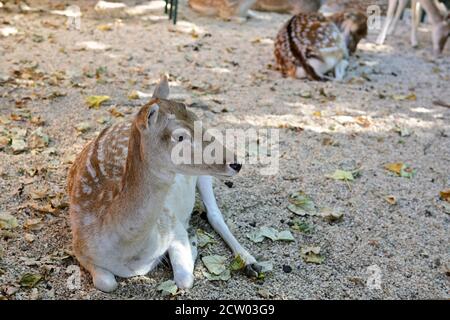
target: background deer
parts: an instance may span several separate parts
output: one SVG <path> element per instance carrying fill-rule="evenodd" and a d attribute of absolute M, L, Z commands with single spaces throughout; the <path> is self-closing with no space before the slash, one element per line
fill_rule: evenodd
<path fill-rule="evenodd" d="M 173 268 L 175 282 L 179 288 L 190 288 L 193 284 L 193 272 L 197 251 L 195 243 L 188 235 L 189 220 L 195 201 L 196 185 L 207 210 L 208 220 L 234 252 L 247 263 L 246 274 L 256 276 L 261 269 L 254 258 L 239 244 L 226 225 L 214 197 L 211 176 L 231 176 L 237 174 L 241 168 L 240 164 L 227 162 L 225 157 L 222 164 L 177 164 L 172 160 L 171 152 L 176 143 L 187 143 L 193 151 L 193 127 L 197 117 L 182 104 L 167 99 L 169 92 L 167 78 L 163 77 L 155 90 L 152 100 L 142 107 L 132 120 L 119 123 L 102 131 L 97 138 L 87 144 L 77 158 L 69 173 L 68 188 L 70 199 L 70 213 L 73 236 L 73 250 L 81 265 L 87 269 L 92 276 L 95 287 L 106 292 L 112 291 L 118 286 L 114 276 L 127 277 L 146 274 L 156 266 L 167 251 Z M 224 147 L 223 154 L 229 154 Z"/>
<path fill-rule="evenodd" d="M 189 0 L 189 5 L 193 10 L 198 12 L 204 15 L 214 16 L 218 16 L 224 19 L 228 19 L 232 17 L 246 17 L 248 11 L 257 0 Z"/>
<path fill-rule="evenodd" d="M 252 9 L 260 11 L 265 11 L 283 13 L 290 13 L 292 14 L 317 12 L 320 8 L 321 4 L 321 0 L 257 0 Z"/>
<path fill-rule="evenodd" d="M 277 64 L 283 75 L 298 78 L 307 78 L 322 81 L 330 78 L 326 76 L 327 72 L 334 71 L 335 79 L 339 80 L 343 79 L 348 64 L 349 54 L 355 51 L 358 43 L 362 37 L 366 36 L 367 32 L 367 18 L 362 12 L 346 12 L 333 15 L 327 18 L 318 13 L 306 14 L 298 14 L 291 18 L 281 29 L 276 38 L 274 52 Z"/>

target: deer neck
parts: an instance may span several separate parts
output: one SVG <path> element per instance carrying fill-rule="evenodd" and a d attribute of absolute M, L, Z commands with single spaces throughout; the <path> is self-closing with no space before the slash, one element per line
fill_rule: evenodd
<path fill-rule="evenodd" d="M 158 219 L 163 213 L 163 209 L 164 203 L 170 188 L 174 182 L 175 174 L 158 170 L 157 161 L 152 161 L 151 152 L 147 152 L 143 143 L 141 143 L 141 136 L 134 124 L 131 129 L 128 150 L 125 172 L 122 181 L 122 189 L 121 196 L 127 207 L 124 219 L 119 223 L 122 225 L 133 224 L 133 229 L 137 231 L 140 229 L 148 229 L 150 225 L 155 225 Z"/>

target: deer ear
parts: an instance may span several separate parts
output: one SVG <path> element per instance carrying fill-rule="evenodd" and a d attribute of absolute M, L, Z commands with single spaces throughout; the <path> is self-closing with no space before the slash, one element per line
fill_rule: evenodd
<path fill-rule="evenodd" d="M 159 105 L 156 103 L 154 103 L 149 109 L 147 116 L 147 122 L 149 126 L 150 126 L 154 125 L 157 121 L 159 112 Z"/>
<path fill-rule="evenodd" d="M 159 105 L 157 104 L 158 100 L 157 99 L 153 99 L 143 107 L 141 109 L 138 113 L 135 121 L 137 125 L 140 130 L 145 130 L 149 128 L 147 127 L 154 125 L 158 119 Z"/>
<path fill-rule="evenodd" d="M 160 79 L 155 89 L 153 94 L 153 98 L 157 98 L 166 99 L 168 98 L 170 90 L 169 87 L 167 75 L 163 74 L 164 75 L 161 75 Z"/>

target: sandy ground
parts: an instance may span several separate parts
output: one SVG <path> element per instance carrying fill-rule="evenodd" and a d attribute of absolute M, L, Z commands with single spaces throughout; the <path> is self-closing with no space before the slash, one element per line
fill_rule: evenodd
<path fill-rule="evenodd" d="M 0 232 L 0 296 L 9 299 L 120 299 L 161 298 L 156 285 L 172 277 L 170 267 L 162 265 L 146 276 L 120 280 L 119 289 L 111 294 L 100 293 L 92 286 L 90 276 L 83 271 L 80 290 L 69 290 L 70 266 L 78 263 L 70 256 L 71 238 L 65 196 L 66 175 L 72 157 L 107 124 L 98 123 L 109 118 L 110 123 L 123 120 L 110 115 L 111 108 L 130 116 L 144 101 L 127 99 L 132 90 L 151 92 L 160 72 L 169 72 L 174 97 L 197 105 L 193 109 L 208 125 L 220 128 L 278 128 L 280 133 L 280 158 L 278 175 L 261 176 L 259 165 L 246 165 L 230 187 L 218 180 L 215 187 L 218 202 L 235 235 L 257 258 L 273 261 L 274 269 L 264 280 L 251 280 L 238 272 L 227 282 L 210 282 L 202 275 L 205 268 L 198 260 L 195 271 L 195 286 L 188 292 L 179 293 L 177 299 L 259 299 L 269 296 L 276 299 L 389 299 L 449 298 L 449 208 L 439 197 L 439 192 L 450 187 L 450 87 L 450 53 L 448 47 L 441 59 L 432 61 L 429 32 L 423 28 L 420 33 L 420 49 L 410 49 L 409 28 L 403 24 L 384 46 L 374 46 L 375 32 L 359 45 L 344 82 L 317 83 L 283 78 L 273 67 L 273 38 L 288 15 L 264 14 L 262 18 L 240 23 L 200 17 L 182 5 L 179 19 L 196 23 L 201 30 L 189 34 L 170 31 L 172 25 L 165 20 L 154 22 L 147 16 L 122 19 L 95 16 L 92 12 L 83 16 L 81 30 L 66 30 L 65 17 L 41 13 L 0 12 L 0 26 L 15 26 L 20 33 L 0 39 L 0 131 L 27 128 L 27 139 L 37 127 L 50 137 L 49 146 L 14 154 L 9 146 L 0 151 L 0 213 L 17 217 L 18 227 Z M 280 230 L 289 230 L 295 215 L 286 209 L 289 194 L 299 190 L 306 192 L 319 207 L 345 213 L 342 221 L 330 224 L 319 217 L 295 217 L 313 227 L 310 233 L 293 231 L 295 242 L 251 242 L 246 235 L 262 226 L 270 226 Z M 192 224 L 214 234 L 218 243 L 199 251 L 200 255 L 220 254 L 232 259 L 231 253 L 199 213 L 195 213 Z M 306 245 L 320 246 L 325 260 L 320 265 L 306 263 L 300 256 L 300 248 Z M 413 179 L 399 177 L 383 168 L 388 162 L 405 162 L 417 171 Z M 350 183 L 325 178 L 337 169 L 360 169 L 360 176 Z M 96 110 L 87 108 L 85 98 L 91 95 L 108 95 L 112 99 Z M 25 273 L 41 274 L 43 278 L 33 289 L 22 287 L 18 283 Z M 371 289 L 365 285 L 374 264 L 380 269 L 381 289 Z M 77 42 L 93 40 L 107 44 L 110 50 L 78 50 Z M 87 121 L 91 129 L 81 134 L 74 128 Z M 112 31 L 100 31 L 96 26 L 112 23 Z M 396 198 L 395 205 L 385 201 L 390 194 Z M 448 107 L 432 104 L 436 99 L 445 102 Z M 396 127 L 410 133 L 401 137 Z M 49 201 L 63 209 L 51 210 Z M 23 69 L 38 64 L 34 72 Z M 36 117 L 46 122 L 41 125 Z"/>

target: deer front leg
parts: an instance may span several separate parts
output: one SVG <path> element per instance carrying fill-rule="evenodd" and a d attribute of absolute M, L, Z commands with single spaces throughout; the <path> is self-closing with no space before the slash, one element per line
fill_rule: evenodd
<path fill-rule="evenodd" d="M 192 249 L 190 240 L 187 232 L 181 224 L 176 225 L 176 234 L 175 238 L 169 247 L 168 252 L 174 275 L 174 280 L 177 286 L 182 289 L 188 289 L 192 287 L 194 279 L 193 272 L 194 268 L 195 258 L 193 253 L 197 251 Z"/>
<path fill-rule="evenodd" d="M 198 179 L 197 186 L 201 196 L 201 198 L 207 210 L 207 217 L 209 222 L 217 233 L 219 234 L 231 249 L 236 256 L 239 255 L 246 263 L 245 271 L 248 276 L 253 277 L 257 277 L 262 268 L 253 256 L 238 242 L 229 229 L 224 220 L 221 212 L 217 205 L 213 191 L 212 180 L 212 176 L 200 176 Z"/>

